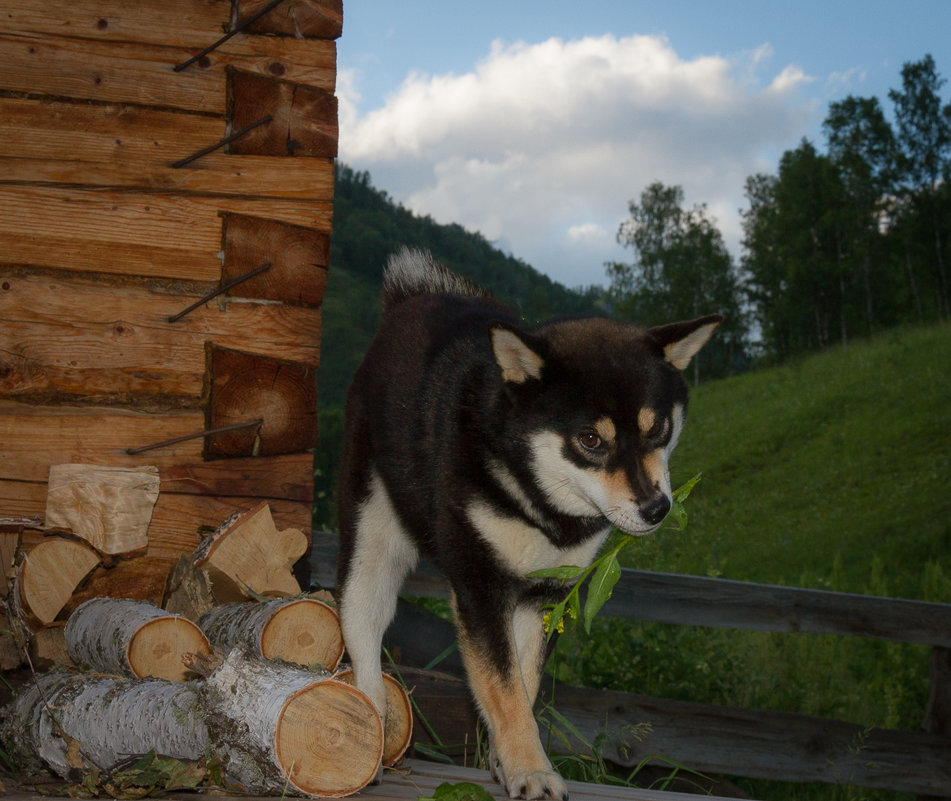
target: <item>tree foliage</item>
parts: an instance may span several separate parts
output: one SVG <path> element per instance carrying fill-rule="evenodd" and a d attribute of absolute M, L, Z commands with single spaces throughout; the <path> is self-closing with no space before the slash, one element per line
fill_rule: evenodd
<path fill-rule="evenodd" d="M 630 217 L 620 225 L 617 237 L 620 243 L 635 250 L 634 263 L 615 262 L 606 264 L 616 316 L 648 325 L 661 324 L 717 312 L 724 315 L 725 321 L 714 339 L 693 362 L 695 379 L 699 378 L 702 363 L 706 372 L 722 374 L 741 365 L 744 357 L 744 322 L 740 307 L 739 283 L 732 259 L 720 233 L 704 205 L 683 209 L 683 188 L 654 182 L 644 190 L 638 202 L 629 202 Z"/>
<path fill-rule="evenodd" d="M 742 260 L 747 294 L 767 354 L 779 359 L 835 343 L 847 343 L 852 337 L 906 321 L 951 317 L 947 263 L 951 220 L 951 104 L 942 104 L 940 93 L 945 81 L 938 75 L 931 55 L 903 66 L 902 89 L 889 92 L 897 128 L 893 128 L 877 98 L 850 97 L 830 105 L 823 127 L 828 147 L 824 154 L 806 139 L 782 156 L 776 175 L 752 175 L 746 183 L 747 209 L 743 212 L 744 252 Z"/>

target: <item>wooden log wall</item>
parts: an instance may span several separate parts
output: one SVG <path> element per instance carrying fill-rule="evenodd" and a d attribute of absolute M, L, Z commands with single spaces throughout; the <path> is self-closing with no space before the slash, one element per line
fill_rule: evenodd
<path fill-rule="evenodd" d="M 234 512 L 267 500 L 278 526 L 310 530 L 316 419 L 315 371 L 320 358 L 321 303 L 328 265 L 337 134 L 335 40 L 342 31 L 342 0 L 0 0 L 0 349 L 0 516 L 43 519 L 50 466 L 65 463 L 159 468 L 160 491 L 148 530 L 147 558 L 167 573 L 180 553 L 195 550 L 202 527 L 214 528 Z M 265 264 L 270 266 L 182 316 L 181 312 Z M 248 422 L 251 426 L 140 450 L 147 446 Z M 205 54 L 204 50 L 250 20 L 254 22 Z"/>

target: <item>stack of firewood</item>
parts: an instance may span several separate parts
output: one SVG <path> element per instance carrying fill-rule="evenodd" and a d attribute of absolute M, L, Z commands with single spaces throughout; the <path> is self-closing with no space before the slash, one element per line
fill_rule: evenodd
<path fill-rule="evenodd" d="M 63 492 L 73 517 L 46 514 L 54 525 L 38 543 L 14 560 L 18 535 L 27 524 L 8 522 L 0 527 L 0 556 L 7 580 L 2 583 L 12 645 L 23 651 L 29 641 L 35 654 L 38 635 L 57 646 L 44 648 L 44 659 L 58 667 L 32 680 L 0 716 L 0 740 L 26 770 L 47 770 L 65 778 L 80 770 L 109 770 L 134 754 L 155 753 L 193 761 L 215 753 L 228 779 L 255 793 L 290 792 L 338 797 L 355 792 L 375 778 L 379 764 L 396 764 L 409 745 L 413 718 L 406 690 L 395 679 L 385 675 L 388 697 L 386 732 L 372 702 L 351 684 L 350 672 L 340 665 L 344 647 L 333 599 L 325 592 L 304 596 L 290 569 L 308 544 L 301 531 L 276 529 L 267 503 L 229 517 L 190 554 L 183 554 L 169 580 L 161 607 L 148 601 L 99 596 L 90 573 L 138 547 L 135 506 L 148 504 L 153 482 L 146 470 L 134 481 L 127 471 L 115 472 L 115 496 L 106 504 L 114 513 L 104 518 L 101 505 L 77 502 L 82 486 Z M 101 521 L 95 527 L 75 514 Z"/>

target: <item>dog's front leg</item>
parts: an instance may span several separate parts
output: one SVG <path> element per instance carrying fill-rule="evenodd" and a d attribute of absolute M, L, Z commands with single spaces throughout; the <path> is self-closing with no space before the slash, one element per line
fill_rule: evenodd
<path fill-rule="evenodd" d="M 512 798 L 565 800 L 569 797 L 564 781 L 552 767 L 542 747 L 532 705 L 538 688 L 543 657 L 543 637 L 539 612 L 506 604 L 501 611 L 493 602 L 481 601 L 482 610 L 470 607 L 456 597 L 456 613 L 460 649 L 475 699 L 489 730 L 494 773 Z"/>

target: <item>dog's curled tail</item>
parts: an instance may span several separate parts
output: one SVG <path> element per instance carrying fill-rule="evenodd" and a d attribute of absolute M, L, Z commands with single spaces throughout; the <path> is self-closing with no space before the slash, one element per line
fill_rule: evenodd
<path fill-rule="evenodd" d="M 410 297 L 425 294 L 452 294 L 482 297 L 490 297 L 491 293 L 463 277 L 453 272 L 434 259 L 431 252 L 413 248 L 403 247 L 389 258 L 383 276 L 382 308 L 384 313 L 400 302 Z"/>

